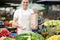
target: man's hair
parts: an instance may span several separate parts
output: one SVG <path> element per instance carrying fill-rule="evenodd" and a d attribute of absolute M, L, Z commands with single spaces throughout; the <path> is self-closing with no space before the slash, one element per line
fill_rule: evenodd
<path fill-rule="evenodd" d="M 32 0 L 29 0 L 29 4 L 31 1 Z M 22 0 L 21 1 L 22 3 Z"/>

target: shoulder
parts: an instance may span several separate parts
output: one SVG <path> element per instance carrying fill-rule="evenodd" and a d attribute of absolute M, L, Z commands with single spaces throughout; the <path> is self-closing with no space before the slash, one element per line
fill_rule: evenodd
<path fill-rule="evenodd" d="M 21 14 L 21 9 L 17 9 L 14 13 L 15 16 Z"/>
<path fill-rule="evenodd" d="M 20 12 L 21 10 L 22 9 L 18 9 L 14 12 Z"/>

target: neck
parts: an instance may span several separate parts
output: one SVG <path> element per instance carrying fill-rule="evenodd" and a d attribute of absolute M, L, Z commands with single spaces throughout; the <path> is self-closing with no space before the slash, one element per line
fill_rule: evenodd
<path fill-rule="evenodd" d="M 23 10 L 27 10 L 27 7 L 23 7 Z"/>
<path fill-rule="evenodd" d="M 23 10 L 27 10 L 27 8 L 23 8 Z"/>

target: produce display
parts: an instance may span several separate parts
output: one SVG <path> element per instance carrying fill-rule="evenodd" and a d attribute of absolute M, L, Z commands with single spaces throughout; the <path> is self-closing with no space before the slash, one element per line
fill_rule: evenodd
<path fill-rule="evenodd" d="M 60 20 L 50 20 L 43 23 L 43 24 L 47 29 L 49 35 L 51 36 L 59 33 L 60 31 Z M 52 30 L 53 30 L 53 31 L 52 32 Z"/>
<path fill-rule="evenodd" d="M 50 20 L 43 23 L 43 25 L 49 30 L 45 30 L 44 28 L 45 32 L 43 30 L 41 34 L 41 35 L 37 33 L 29 33 L 31 32 L 27 33 L 24 33 L 13 37 L 12 35 L 11 37 L 11 32 L 9 32 L 6 28 L 2 28 L 0 31 L 0 40 L 56 40 L 60 40 L 60 35 L 56 35 L 53 33 L 57 33 L 54 31 L 57 31 L 59 29 L 60 32 L 60 20 Z M 13 28 L 12 24 L 13 26 L 13 21 L 5 21 L 5 26 L 9 26 L 7 27 L 12 26 Z M 52 30 L 53 30 L 53 31 L 52 32 Z M 53 35 L 55 36 L 52 36 Z M 47 38 L 48 39 L 46 39 L 46 38 Z"/>
<path fill-rule="evenodd" d="M 47 38 L 45 38 L 41 35 L 37 33 L 32 33 L 28 32 L 30 33 L 25 33 L 18 35 L 14 38 L 11 36 L 9 35 L 11 34 L 7 29 L 3 28 L 0 32 L 0 40 L 60 40 L 60 35 L 49 36 L 49 34 Z"/>
<path fill-rule="evenodd" d="M 12 27 L 15 28 L 14 23 L 13 25 L 13 20 L 9 20 L 11 21 L 6 21 L 5 20 L 4 25 L 8 27 Z"/>
<path fill-rule="evenodd" d="M 8 22 L 10 21 L 5 21 L 4 24 L 6 26 L 12 26 L 12 23 Z"/>
<path fill-rule="evenodd" d="M 0 20 L 5 20 L 6 18 L 5 17 L 1 17 Z"/>
<path fill-rule="evenodd" d="M 46 40 L 60 40 L 60 35 L 55 35 L 50 37 Z"/>
<path fill-rule="evenodd" d="M 2 28 L 0 31 L 0 40 L 16 40 L 13 38 L 16 38 L 16 36 L 11 36 L 11 32 L 9 32 L 6 28 Z"/>
<path fill-rule="evenodd" d="M 5 36 L 0 37 L 0 40 L 44 40 L 46 39 L 39 34 L 37 33 L 22 33 L 24 34 L 17 35 L 16 38 L 13 38 Z"/>
<path fill-rule="evenodd" d="M 7 37 L 3 40 L 12 40 L 12 38 Z"/>
<path fill-rule="evenodd" d="M 3 40 L 7 37 L 0 37 L 0 40 Z"/>
<path fill-rule="evenodd" d="M 43 23 L 43 25 L 47 27 L 50 27 L 55 26 L 57 29 L 60 28 L 60 20 L 50 20 Z"/>
<path fill-rule="evenodd" d="M 10 33 L 11 34 L 6 28 L 3 28 L 0 32 L 0 37 L 4 36 L 7 37 L 5 36 L 10 37 Z"/>
<path fill-rule="evenodd" d="M 16 40 L 14 38 L 6 37 L 2 36 L 4 37 L 0 37 L 0 40 Z"/>
<path fill-rule="evenodd" d="M 16 39 L 12 38 L 7 37 L 3 40 L 14 40 Z"/>
<path fill-rule="evenodd" d="M 23 33 L 25 34 L 21 34 L 16 37 L 16 40 L 45 40 L 40 34 L 36 33 Z"/>

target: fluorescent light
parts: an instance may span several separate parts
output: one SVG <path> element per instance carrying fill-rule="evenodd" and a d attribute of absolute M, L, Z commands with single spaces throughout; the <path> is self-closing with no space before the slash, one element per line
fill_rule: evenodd
<path fill-rule="evenodd" d="M 37 2 L 48 1 L 60 1 L 60 0 L 38 0 Z"/>
<path fill-rule="evenodd" d="M 20 4 L 8 3 L 5 4 L 10 4 L 12 6 L 19 6 Z"/>

